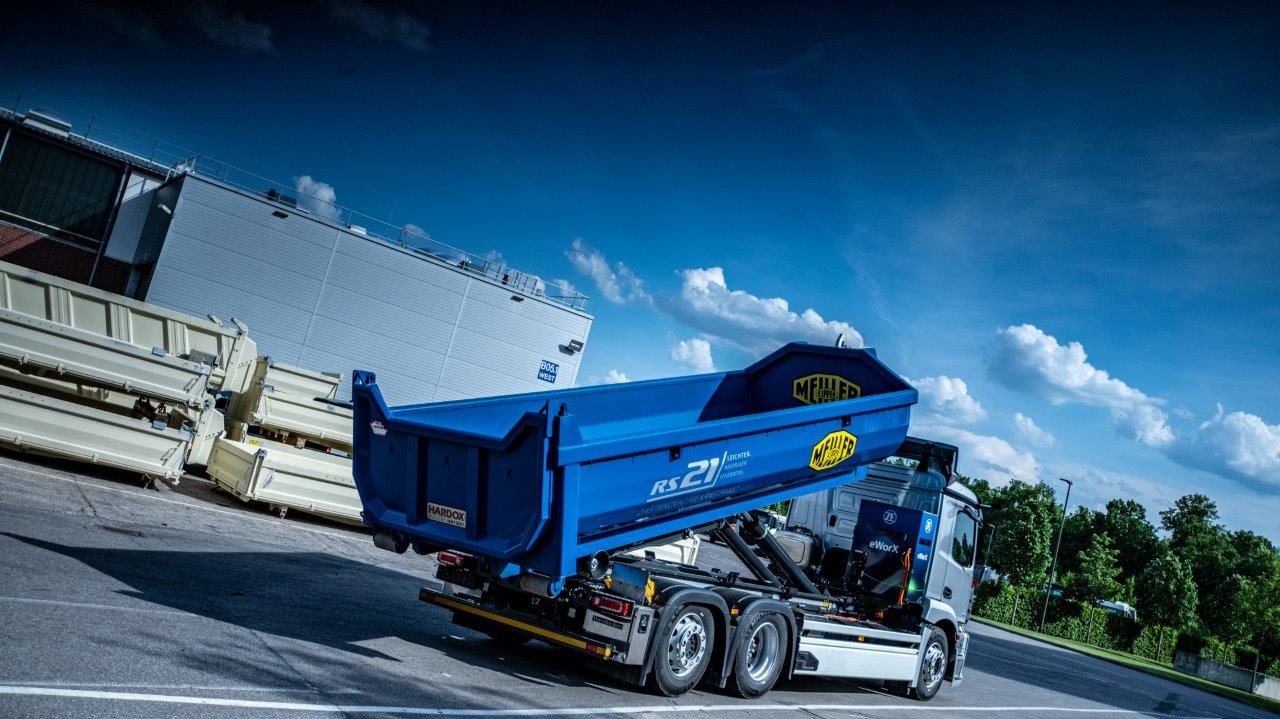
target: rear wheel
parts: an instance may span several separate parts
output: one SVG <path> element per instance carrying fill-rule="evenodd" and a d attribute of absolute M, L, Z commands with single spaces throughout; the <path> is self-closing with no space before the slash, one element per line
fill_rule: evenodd
<path fill-rule="evenodd" d="M 665 635 L 658 637 L 653 673 L 656 686 L 661 693 L 667 696 L 678 696 L 692 689 L 702 678 L 711 661 L 715 640 L 715 628 L 711 612 L 702 606 L 686 605 L 679 608 Z"/>
<path fill-rule="evenodd" d="M 735 653 L 732 678 L 735 692 L 745 698 L 758 698 L 773 687 L 780 675 L 785 658 L 788 639 L 787 624 L 780 615 L 772 613 L 759 613 L 750 618 L 742 630 L 745 638 L 739 643 Z"/>
<path fill-rule="evenodd" d="M 947 638 L 944 632 L 936 627 L 929 626 L 926 633 L 924 654 L 919 675 L 916 686 L 910 690 L 910 695 L 919 700 L 926 701 L 932 698 L 939 690 L 946 674 L 948 659 L 948 645 Z"/>

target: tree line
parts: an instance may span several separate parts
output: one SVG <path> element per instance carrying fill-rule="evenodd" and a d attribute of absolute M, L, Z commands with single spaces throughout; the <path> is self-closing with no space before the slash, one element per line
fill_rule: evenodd
<path fill-rule="evenodd" d="M 1248 530 L 1230 530 L 1222 524 L 1215 502 L 1203 494 L 1185 495 L 1159 514 L 1160 535 L 1141 504 L 1131 499 L 1112 499 L 1101 512 L 1079 505 L 1062 524 L 1062 539 L 1045 632 L 1170 662 L 1175 647 L 1280 676 L 1280 552 L 1267 538 Z M 1050 486 L 1016 481 L 998 489 L 983 479 L 961 477 L 986 506 L 977 562 L 997 572 L 1000 581 L 980 587 L 974 608 L 975 614 L 1032 628 L 1038 627 L 1056 535 L 1063 510 Z M 1137 608 L 1137 622 L 1105 612 L 1095 606 L 1097 600 L 1125 602 Z"/>

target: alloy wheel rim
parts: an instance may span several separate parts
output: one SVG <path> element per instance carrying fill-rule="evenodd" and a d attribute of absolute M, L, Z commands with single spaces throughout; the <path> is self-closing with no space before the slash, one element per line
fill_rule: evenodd
<path fill-rule="evenodd" d="M 700 663 L 706 651 L 706 629 L 699 614 L 691 612 L 680 617 L 675 624 L 668 639 L 668 664 L 673 674 L 678 677 L 688 676 Z"/>
<path fill-rule="evenodd" d="M 766 621 L 757 626 L 749 641 L 746 670 L 748 675 L 753 681 L 764 682 L 772 673 L 776 665 L 779 652 L 780 642 L 779 633 L 776 626 L 771 622 Z"/>

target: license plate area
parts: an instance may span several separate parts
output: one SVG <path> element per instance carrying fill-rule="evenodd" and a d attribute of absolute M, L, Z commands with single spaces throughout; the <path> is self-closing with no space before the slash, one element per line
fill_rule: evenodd
<path fill-rule="evenodd" d="M 592 610 L 586 610 L 583 623 L 583 630 L 592 634 L 625 642 L 629 638 L 630 632 L 629 622 Z"/>

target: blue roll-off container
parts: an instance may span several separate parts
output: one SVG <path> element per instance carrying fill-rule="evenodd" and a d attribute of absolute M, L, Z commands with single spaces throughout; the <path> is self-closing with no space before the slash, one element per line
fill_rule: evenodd
<path fill-rule="evenodd" d="M 447 547 L 479 555 L 504 576 L 530 571 L 550 577 L 553 592 L 574 572 L 580 558 L 657 538 L 743 511 L 854 481 L 865 465 L 888 457 L 904 440 L 917 391 L 879 361 L 873 351 L 792 343 L 740 371 L 462 401 L 387 407 L 371 372 L 353 373 L 354 431 L 354 475 L 367 524 L 429 547 Z"/>

